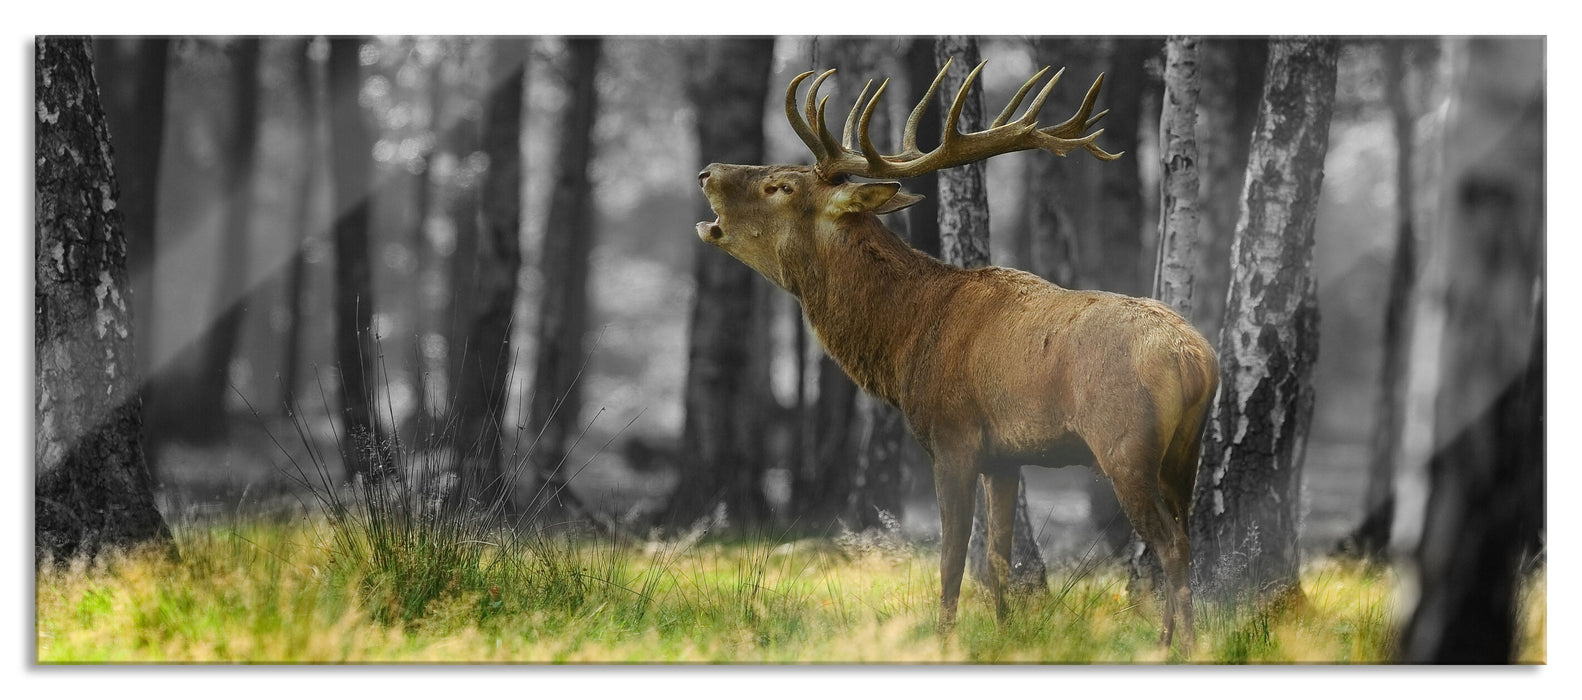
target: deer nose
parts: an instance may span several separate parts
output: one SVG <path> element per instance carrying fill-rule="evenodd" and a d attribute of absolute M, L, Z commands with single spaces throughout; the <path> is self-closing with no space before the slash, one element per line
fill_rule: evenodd
<path fill-rule="evenodd" d="M 699 172 L 698 176 L 700 187 L 706 185 L 709 178 L 715 174 L 722 166 L 718 163 L 711 163 Z"/>

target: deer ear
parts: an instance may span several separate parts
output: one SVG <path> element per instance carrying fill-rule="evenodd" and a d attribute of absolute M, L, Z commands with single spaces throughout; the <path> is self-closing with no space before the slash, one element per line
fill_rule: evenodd
<path fill-rule="evenodd" d="M 878 209 L 874 210 L 876 214 L 888 214 L 905 209 L 925 199 L 923 195 L 899 191 L 887 201 L 881 205 Z"/>
<path fill-rule="evenodd" d="M 836 203 L 836 209 L 842 213 L 872 212 L 878 214 L 883 214 L 897 211 L 920 201 L 923 197 L 900 191 L 900 183 L 893 181 L 850 183 L 844 186 L 841 194 Z"/>

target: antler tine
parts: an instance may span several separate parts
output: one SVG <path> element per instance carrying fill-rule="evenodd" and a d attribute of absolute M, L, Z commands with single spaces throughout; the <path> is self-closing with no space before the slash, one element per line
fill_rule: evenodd
<path fill-rule="evenodd" d="M 1036 125 L 1036 119 L 1046 100 L 1055 86 L 1063 75 L 1065 68 L 1061 67 L 1029 105 L 1018 122 L 1030 126 Z"/>
<path fill-rule="evenodd" d="M 841 147 L 826 125 L 826 108 L 829 96 L 825 95 L 819 101 L 817 109 L 818 135 L 827 153 L 831 154 L 831 158 L 838 158 L 843 152 Z"/>
<path fill-rule="evenodd" d="M 853 134 L 860 111 L 867 96 L 867 92 L 873 81 L 869 79 L 856 99 L 847 117 L 843 130 L 841 145 L 845 150 L 851 150 Z"/>
<path fill-rule="evenodd" d="M 1024 83 L 1002 111 L 991 124 L 989 128 L 996 128 L 1004 125 L 1025 96 L 1041 77 L 1050 69 L 1046 66 Z"/>
<path fill-rule="evenodd" d="M 796 75 L 790 83 L 786 94 L 785 107 L 786 116 L 796 134 L 813 153 L 816 158 L 822 159 L 827 156 L 823 151 L 822 145 L 807 122 L 800 116 L 796 102 L 797 88 L 805 79 L 814 74 L 813 70 Z"/>
<path fill-rule="evenodd" d="M 914 157 L 921 154 L 916 145 L 917 131 L 922 116 L 944 78 L 954 58 L 949 56 L 925 94 L 915 107 L 907 119 L 903 133 L 903 149 L 898 155 L 904 157 Z"/>
<path fill-rule="evenodd" d="M 818 160 L 821 166 L 826 160 L 837 158 L 840 153 L 839 144 L 828 130 L 824 114 L 824 104 L 827 100 L 827 96 L 820 102 L 817 94 L 823 82 L 836 72 L 836 69 L 829 69 L 818 75 L 814 80 L 806 96 L 804 108 L 809 125 L 820 145 Z"/>
<path fill-rule="evenodd" d="M 1110 154 L 1092 142 L 1084 145 L 1084 149 L 1100 160 L 1108 162 L 1116 160 L 1122 156 L 1125 152 Z M 1103 132 L 1103 130 L 1094 133 L 1095 137 Z"/>
<path fill-rule="evenodd" d="M 968 74 L 952 102 L 946 124 L 941 133 L 942 146 L 955 140 L 961 133 L 959 129 L 959 117 L 964 108 L 971 85 L 986 63 L 982 61 Z"/>
<path fill-rule="evenodd" d="M 868 103 L 861 116 L 858 132 L 859 145 L 870 168 L 876 171 L 884 165 L 883 157 L 876 149 L 871 139 L 869 126 L 877 105 L 888 83 L 888 78 L 881 83 Z"/>
<path fill-rule="evenodd" d="M 1090 117 L 1085 124 L 1083 129 L 1084 131 L 1090 128 L 1104 117 L 1111 110 L 1105 109 Z"/>
<path fill-rule="evenodd" d="M 899 153 L 884 156 L 874 145 L 869 129 L 889 81 L 882 81 L 869 98 L 872 79 L 866 82 L 850 107 L 839 140 L 828 128 L 826 116 L 829 98 L 818 94 L 823 82 L 836 72 L 832 69 L 817 75 L 806 92 L 799 116 L 797 87 L 814 72 L 797 75 L 787 92 L 786 111 L 794 129 L 816 157 L 815 171 L 819 177 L 831 182 L 843 175 L 883 178 L 907 178 L 1002 154 L 1035 148 L 1063 156 L 1079 148 L 1104 161 L 1114 160 L 1122 154 L 1110 154 L 1094 143 L 1103 132 L 1102 128 L 1086 134 L 1108 111 L 1092 112 L 1105 76 L 1095 79 L 1077 112 L 1062 124 L 1038 129 L 1037 116 L 1065 70 L 1055 71 L 1018 119 L 1010 120 L 1034 87 L 1050 73 L 1047 66 L 1025 81 L 989 128 L 964 134 L 959 122 L 972 86 L 987 63 L 980 63 L 967 74 L 946 112 L 939 146 L 924 154 L 917 147 L 917 132 L 923 115 L 954 61 L 948 59 L 908 118 L 902 134 L 903 146 Z M 859 150 L 853 148 L 854 137 Z"/>
<path fill-rule="evenodd" d="M 1101 73 L 1096 79 L 1088 91 L 1079 109 L 1071 118 L 1060 124 L 1039 130 L 1052 136 L 1068 139 L 1076 136 L 1091 126 L 1089 115 L 1095 103 L 1105 76 Z"/>

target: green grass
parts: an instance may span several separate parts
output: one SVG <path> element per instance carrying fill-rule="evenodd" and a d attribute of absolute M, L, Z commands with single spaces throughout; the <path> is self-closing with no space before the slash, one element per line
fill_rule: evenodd
<path fill-rule="evenodd" d="M 1028 663 L 1381 663 L 1391 658 L 1395 631 L 1407 612 L 1396 607 L 1398 581 L 1390 574 L 1324 560 L 1309 566 L 1302 580 L 1308 603 L 1293 613 L 1229 613 L 1199 606 L 1199 644 L 1188 659 L 1157 646 L 1157 612 L 1128 602 L 1121 568 L 1050 572 L 1051 594 L 1015 599 L 1010 621 L 997 625 L 982 589 L 966 584 L 956 631 L 943 640 L 934 632 L 938 589 L 937 554 L 892 540 L 884 547 L 861 546 L 851 540 L 688 539 L 665 543 L 493 538 L 470 557 L 453 557 L 429 540 L 392 540 L 382 560 L 352 557 L 349 543 L 327 521 L 317 519 L 178 530 L 179 563 L 149 552 L 39 571 L 36 582 L 36 656 L 41 663 L 160 662 L 341 662 Z M 1521 661 L 1544 662 L 1546 589 L 1541 572 L 1524 588 Z"/>

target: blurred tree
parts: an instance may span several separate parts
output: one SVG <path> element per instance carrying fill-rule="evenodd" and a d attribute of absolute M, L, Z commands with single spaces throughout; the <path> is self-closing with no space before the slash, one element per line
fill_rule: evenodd
<path fill-rule="evenodd" d="M 555 169 L 539 267 L 544 281 L 537 332 L 538 348 L 528 426 L 539 433 L 531 457 L 545 500 L 533 507 L 561 513 L 568 503 L 582 510 L 567 485 L 570 476 L 565 461 L 581 431 L 582 389 L 579 379 L 588 359 L 586 343 L 589 311 L 588 284 L 589 260 L 596 232 L 593 223 L 593 194 L 588 172 L 593 156 L 593 130 L 598 112 L 598 70 L 603 44 L 599 38 L 567 39 L 569 69 L 566 73 L 569 99 L 561 114 Z"/>
<path fill-rule="evenodd" d="M 1106 290 L 1136 296 L 1147 295 L 1155 257 L 1144 251 L 1144 199 L 1140 157 L 1127 157 L 1111 163 L 1104 163 L 1097 169 L 1099 182 L 1095 220 L 1104 247 L 1091 251 L 1099 254 L 1097 258 L 1088 258 L 1087 263 L 1102 274 Z M 1137 154 L 1140 142 L 1140 127 L 1150 80 L 1146 66 L 1148 60 L 1162 51 L 1162 40 L 1158 38 L 1128 37 L 1108 39 L 1105 43 L 1105 80 L 1103 88 L 1113 106 L 1103 123 L 1106 150 L 1115 153 Z"/>
<path fill-rule="evenodd" d="M 443 126 L 440 117 L 444 110 L 446 91 L 443 75 L 444 55 L 439 38 L 419 38 L 411 59 L 425 68 L 420 97 L 426 97 L 426 104 L 415 112 L 426 115 L 426 119 L 419 127 L 423 132 L 417 138 L 416 166 L 409 169 L 413 213 L 408 224 L 407 246 L 413 256 L 412 279 L 408 287 L 407 309 L 414 346 L 412 371 L 414 391 L 411 418 L 419 441 L 427 443 L 434 429 L 436 398 L 433 394 L 434 358 L 426 335 L 436 321 L 433 317 L 431 280 L 438 274 L 437 263 L 440 257 L 433 242 L 431 227 L 435 217 L 438 183 L 436 175 Z"/>
<path fill-rule="evenodd" d="M 938 221 L 943 261 L 968 268 L 983 267 L 989 265 L 989 215 L 984 162 L 978 161 L 938 172 Z M 1047 591 L 1044 562 L 1027 511 L 1025 481 L 1018 470 L 1018 483 L 1013 522 L 1009 586 L 1011 590 Z M 955 59 L 937 95 L 942 131 L 951 105 L 969 73 L 980 62 L 978 44 L 974 37 L 942 36 L 935 43 L 936 60 L 941 66 L 949 58 Z M 986 581 L 988 574 L 984 493 L 980 488 L 976 500 L 973 529 L 968 548 L 969 568 L 977 579 Z M 986 129 L 981 84 L 975 81 L 960 116 L 959 128 L 963 133 Z"/>
<path fill-rule="evenodd" d="M 283 285 L 286 309 L 289 319 L 282 340 L 283 367 L 280 379 L 281 385 L 286 393 L 282 405 L 295 404 L 293 396 L 301 380 L 301 346 L 305 312 L 304 295 L 306 284 L 306 253 L 309 237 L 315 226 L 314 194 L 318 191 L 322 156 L 321 121 L 323 117 L 320 103 L 319 87 L 322 80 L 322 69 L 314 58 L 314 38 L 308 37 L 295 42 L 290 53 L 295 57 L 292 76 L 301 111 L 298 126 L 299 134 L 297 158 L 297 189 L 294 214 L 296 242 L 288 260 Z"/>
<path fill-rule="evenodd" d="M 1200 41 L 1197 37 L 1173 36 L 1166 40 L 1164 68 L 1164 89 L 1160 121 L 1161 211 L 1159 225 L 1157 263 L 1153 286 L 1153 296 L 1169 305 L 1184 317 L 1191 318 L 1195 307 L 1194 289 L 1199 231 L 1199 151 L 1196 139 Z M 1165 592 L 1163 573 L 1157 557 L 1134 531 L 1127 549 L 1130 561 L 1129 588 L 1135 593 L 1141 585 L 1154 592 Z"/>
<path fill-rule="evenodd" d="M 382 475 L 390 463 L 388 444 L 372 411 L 378 352 L 372 327 L 373 305 L 369 245 L 370 171 L 372 167 L 371 142 L 359 99 L 361 84 L 360 55 L 363 43 L 359 37 L 337 37 L 330 39 L 328 84 L 330 100 L 332 176 L 335 217 L 333 237 L 335 293 L 335 354 L 339 372 L 340 404 L 346 437 L 341 440 L 342 457 L 348 479 L 356 475 L 367 477 Z"/>
<path fill-rule="evenodd" d="M 232 128 L 223 167 L 223 212 L 216 237 L 218 243 L 213 301 L 221 306 L 201 339 L 202 365 L 191 395 L 188 416 L 190 435 L 201 441 L 218 441 L 226 438 L 228 425 L 226 405 L 232 390 L 229 370 L 237 349 L 249 295 L 247 282 L 254 196 L 253 189 L 260 119 L 259 100 L 260 41 L 258 37 L 241 37 L 227 47 L 231 71 Z"/>
<path fill-rule="evenodd" d="M 1522 559 L 1541 550 L 1544 521 L 1545 361 L 1544 278 L 1545 190 L 1545 41 L 1541 38 L 1474 37 L 1447 40 L 1454 96 L 1446 129 L 1443 204 L 1431 242 L 1436 290 L 1424 290 L 1442 304 L 1443 330 L 1438 346 L 1438 392 L 1434 408 L 1435 451 L 1429 463 L 1429 498 L 1416 555 L 1422 592 L 1401 641 L 1401 660 L 1408 663 L 1510 663 L 1517 629 L 1516 604 Z"/>
<path fill-rule="evenodd" d="M 467 249 L 470 260 L 457 259 L 457 264 L 467 266 L 471 273 L 453 280 L 453 286 L 466 289 L 470 305 L 456 307 L 457 321 L 464 329 L 465 357 L 453 379 L 455 388 L 451 414 L 455 427 L 453 438 L 459 465 L 459 480 L 453 494 L 459 504 L 475 504 L 514 515 L 522 506 L 515 494 L 516 472 L 506 473 L 507 461 L 515 462 L 516 450 L 505 455 L 501 435 L 515 358 L 510 336 L 518 277 L 521 270 L 521 220 L 523 101 L 526 84 L 527 48 L 524 38 L 489 41 L 490 58 L 481 129 L 481 145 L 488 164 L 481 177 L 478 211 L 460 210 L 457 216 L 477 217 L 477 234 Z"/>
<path fill-rule="evenodd" d="M 475 363 L 474 354 L 480 350 L 469 345 L 467 320 L 476 306 L 476 285 L 465 282 L 477 278 L 480 198 L 476 164 L 482 159 L 479 121 L 481 113 L 477 106 L 476 69 L 480 39 L 458 39 L 452 58 L 454 117 L 438 144 L 455 158 L 456 166 L 451 176 L 444 208 L 453 225 L 454 245 L 450 255 L 449 278 L 444 286 L 449 295 L 446 341 L 447 383 L 450 397 L 453 401 L 466 366 Z"/>
<path fill-rule="evenodd" d="M 1388 103 L 1395 142 L 1395 241 L 1385 306 L 1377 417 L 1370 447 L 1369 472 L 1363 520 L 1342 542 L 1342 550 L 1375 562 L 1382 562 L 1391 538 L 1395 506 L 1395 467 L 1405 426 L 1404 408 L 1408 383 L 1407 365 L 1409 348 L 1410 310 L 1417 276 L 1417 248 L 1412 199 L 1416 189 L 1414 167 L 1416 138 L 1413 126 L 1419 112 L 1413 96 L 1409 96 L 1405 73 L 1409 70 L 1406 39 L 1386 39 L 1381 41 L 1385 99 Z"/>
<path fill-rule="evenodd" d="M 157 260 L 155 239 L 161 156 L 164 140 L 168 66 L 171 40 L 164 37 L 115 37 L 94 39 L 94 69 L 101 87 L 101 97 L 114 151 L 115 167 L 121 187 L 120 207 L 126 237 L 132 317 L 138 326 L 135 334 L 137 373 L 143 380 L 141 406 L 149 407 L 154 386 L 152 382 L 152 339 L 155 335 L 155 285 Z M 150 472 L 158 475 L 157 446 L 145 430 L 144 443 L 148 449 Z"/>
<path fill-rule="evenodd" d="M 1199 170 L 1202 220 L 1194 294 L 1194 314 L 1188 318 L 1209 339 L 1218 338 L 1230 278 L 1231 262 L 1230 250 L 1241 198 L 1251 134 L 1257 116 L 1268 49 L 1266 39 L 1210 38 L 1200 41 L 1200 97 L 1198 103 Z"/>
<path fill-rule="evenodd" d="M 127 249 L 109 133 L 95 80 L 89 42 L 85 39 L 44 37 L 35 41 L 35 331 L 35 480 L 34 495 L 35 565 L 47 558 L 93 557 L 104 548 L 172 540 L 156 506 L 141 439 L 141 411 L 134 337 L 138 331 L 128 305 Z"/>
<path fill-rule="evenodd" d="M 1312 259 L 1314 222 L 1321 188 L 1336 75 L 1336 40 L 1299 38 L 1272 40 L 1258 122 L 1252 138 L 1245 193 L 1234 245 L 1233 281 L 1220 341 L 1222 385 L 1205 434 L 1203 461 L 1194 500 L 1192 527 L 1195 579 L 1206 598 L 1227 601 L 1254 598 L 1278 603 L 1301 600 L 1297 539 L 1302 465 L 1313 406 L 1312 367 L 1317 354 L 1318 310 Z"/>
<path fill-rule="evenodd" d="M 762 523 L 770 516 L 762 484 L 764 402 L 771 396 L 767 372 L 768 360 L 740 329 L 751 327 L 758 299 L 770 293 L 766 282 L 751 268 L 704 244 L 694 246 L 695 293 L 690 327 L 688 370 L 683 397 L 685 411 L 679 484 L 672 493 L 665 521 L 682 527 L 711 514 L 722 504 L 733 527 Z M 764 163 L 764 115 L 774 50 L 774 38 L 715 38 L 701 41 L 687 88 L 695 108 L 700 167 L 710 162 Z M 711 217 L 705 204 L 698 214 Z"/>

